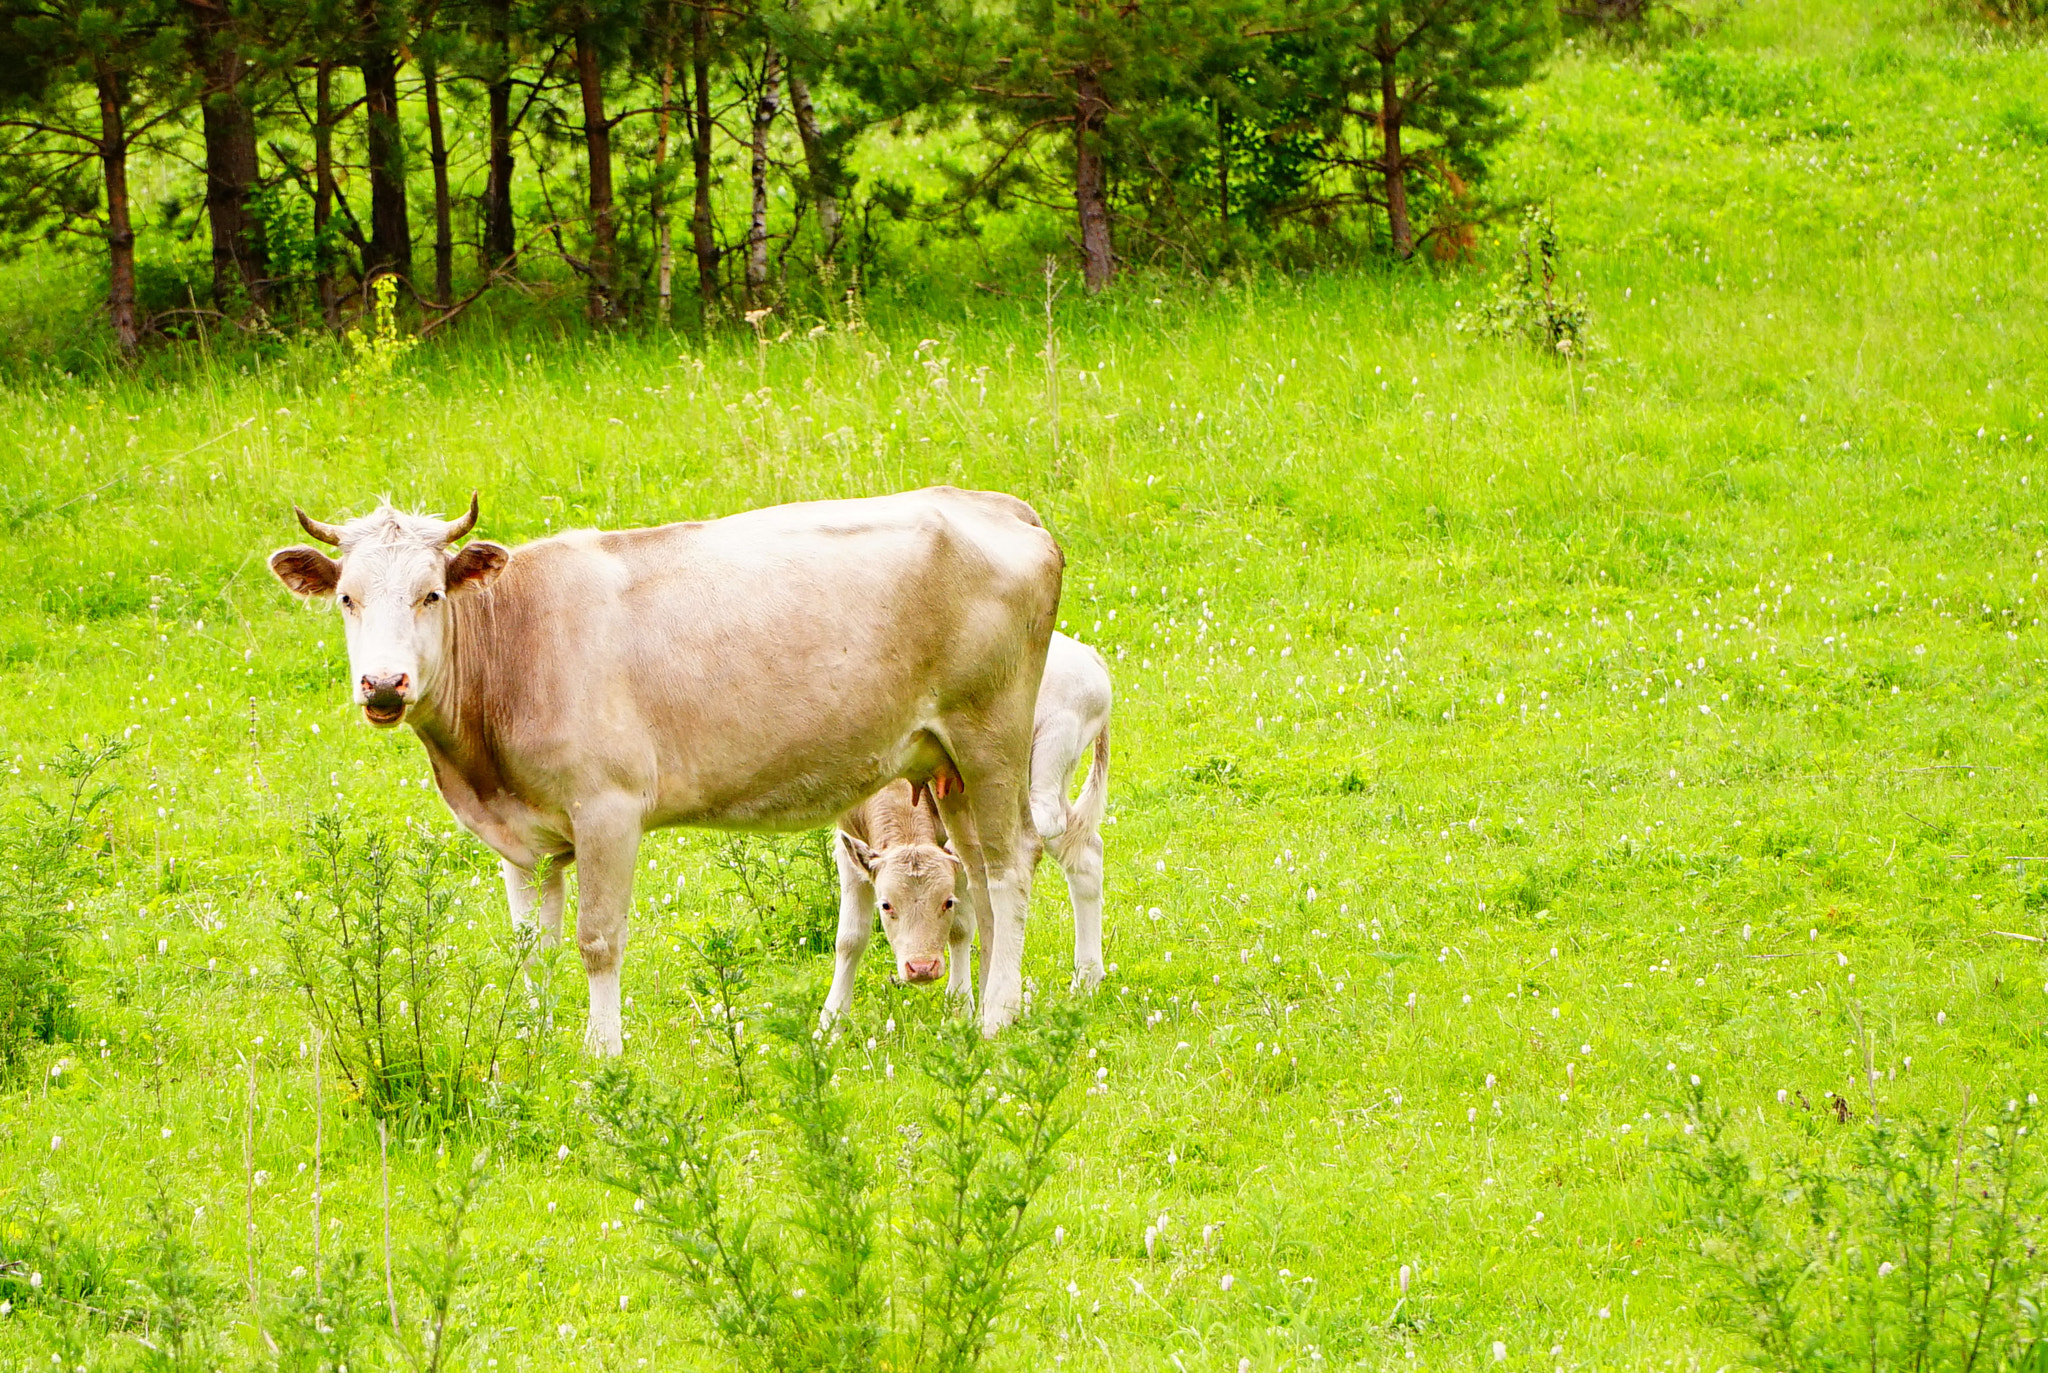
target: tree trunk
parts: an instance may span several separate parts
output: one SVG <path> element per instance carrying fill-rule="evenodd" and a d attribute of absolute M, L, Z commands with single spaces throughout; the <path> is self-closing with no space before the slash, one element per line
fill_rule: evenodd
<path fill-rule="evenodd" d="M 218 309 L 233 314 L 245 301 L 260 308 L 268 300 L 260 228 L 247 203 L 259 173 L 255 123 L 239 86 L 247 64 L 233 41 L 225 8 L 195 4 L 196 20 L 192 33 L 192 52 L 202 78 L 200 103 L 206 175 L 205 201 L 211 240 L 214 303 Z"/>
<path fill-rule="evenodd" d="M 1382 167 L 1391 241 L 1396 258 L 1406 260 L 1412 256 L 1414 245 L 1405 178 L 1406 167 L 1401 144 L 1403 109 L 1400 99 L 1394 55 L 1383 50 L 1380 57 L 1381 75 L 1381 98 L 1380 121 L 1383 144 Z"/>
<path fill-rule="evenodd" d="M 1229 112 L 1219 103 L 1217 111 L 1219 188 L 1220 196 L 1220 222 L 1227 230 L 1230 220 L 1229 151 Z"/>
<path fill-rule="evenodd" d="M 692 37 L 693 116 L 691 129 L 694 194 L 692 225 L 694 254 L 697 260 L 699 293 L 702 306 L 707 309 L 717 300 L 719 254 L 713 231 L 711 200 L 712 154 L 710 100 L 710 29 L 708 12 L 700 0 L 694 11 Z"/>
<path fill-rule="evenodd" d="M 1076 81 L 1077 102 L 1074 123 L 1076 162 L 1075 196 L 1081 232 L 1085 286 L 1092 295 L 1112 282 L 1116 269 L 1107 203 L 1107 171 L 1097 139 L 1109 110 L 1096 72 L 1083 67 Z"/>
<path fill-rule="evenodd" d="M 616 232 L 609 122 L 605 118 L 600 57 L 594 35 L 586 28 L 579 28 L 576 37 L 576 60 L 588 161 L 588 193 L 592 238 L 589 272 L 588 316 L 593 324 L 605 323 L 615 316 L 614 280 Z"/>
<path fill-rule="evenodd" d="M 657 118 L 657 136 L 654 153 L 654 179 L 650 213 L 657 234 L 657 280 L 658 320 L 666 327 L 671 319 L 673 275 L 673 249 L 668 208 L 668 188 L 665 177 L 671 122 L 670 107 L 673 95 L 673 63 L 664 60 L 660 80 L 660 107 Z"/>
<path fill-rule="evenodd" d="M 371 233 L 364 264 L 365 276 L 387 269 L 409 277 L 412 271 L 412 243 L 406 194 L 405 155 L 397 89 L 398 58 L 382 34 L 375 0 L 365 0 L 360 12 L 370 35 L 358 61 L 365 90 L 366 147 L 371 193 Z"/>
<path fill-rule="evenodd" d="M 330 64 L 322 59 L 316 71 L 314 124 L 315 168 L 314 220 L 316 289 L 324 322 L 329 329 L 339 329 L 339 298 L 329 232 L 336 188 L 333 171 L 333 139 L 332 74 Z"/>
<path fill-rule="evenodd" d="M 780 62 L 771 42 L 765 47 L 762 79 L 752 119 L 751 164 L 752 207 L 747 240 L 746 275 L 747 298 L 750 308 L 760 309 L 766 294 L 767 270 L 767 204 L 768 136 L 774 119 L 779 110 Z"/>
<path fill-rule="evenodd" d="M 511 189 L 514 161 L 511 144 L 512 65 L 510 51 L 510 0 L 500 0 L 494 5 L 490 40 L 497 65 L 488 87 L 488 165 L 483 210 L 483 260 L 487 272 L 508 268 L 517 251 Z"/>
<path fill-rule="evenodd" d="M 126 165 L 128 143 L 118 74 L 105 61 L 94 61 L 102 133 L 98 145 L 106 196 L 109 267 L 108 303 L 110 324 L 122 358 L 132 359 L 138 344 L 134 243 Z"/>
<path fill-rule="evenodd" d="M 433 176 L 435 224 L 435 300 L 444 305 L 452 303 L 452 259 L 453 249 L 447 151 L 440 105 L 438 74 L 434 66 L 428 64 L 423 71 L 424 92 L 430 144 L 430 159 Z"/>
<path fill-rule="evenodd" d="M 808 85 L 792 63 L 787 71 L 792 110 L 803 149 L 819 220 L 822 243 L 822 257 L 828 261 L 834 258 L 842 232 L 842 213 L 837 194 L 839 169 L 822 136 Z"/>

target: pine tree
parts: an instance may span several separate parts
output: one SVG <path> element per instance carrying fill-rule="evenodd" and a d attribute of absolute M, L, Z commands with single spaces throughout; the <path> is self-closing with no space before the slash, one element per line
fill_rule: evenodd
<path fill-rule="evenodd" d="M 155 0 L 0 0 L 0 188 L 0 221 L 16 232 L 63 233 L 100 220 L 108 263 L 108 317 L 117 347 L 125 358 L 136 352 L 141 332 L 136 289 L 134 212 L 128 182 L 129 156 L 136 143 L 175 111 L 179 35 L 166 3 Z M 95 162 L 100 176 L 96 195 L 90 173 Z"/>
<path fill-rule="evenodd" d="M 1378 182 L 1364 196 L 1385 209 L 1393 253 L 1409 258 L 1418 244 L 1412 199 L 1418 175 L 1432 175 L 1452 192 L 1483 177 L 1486 154 L 1512 131 L 1516 123 L 1498 96 L 1529 82 L 1557 40 L 1557 18 L 1553 0 L 1341 0 L 1318 14 L 1306 45 L 1319 57 L 1316 81 L 1338 103 L 1333 107 L 1358 120 L 1359 144 L 1351 144 L 1344 129 L 1331 129 L 1332 160 Z"/>

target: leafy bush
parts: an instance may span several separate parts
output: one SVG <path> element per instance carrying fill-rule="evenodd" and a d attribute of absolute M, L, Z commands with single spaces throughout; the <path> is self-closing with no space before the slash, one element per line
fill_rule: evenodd
<path fill-rule="evenodd" d="M 290 974 L 306 998 L 347 1087 L 374 1115 L 428 1129 L 474 1118 L 498 1077 L 509 1043 L 546 1032 L 547 1022 L 524 1015 L 540 1006 L 538 996 L 520 996 L 524 965 L 536 949 L 537 931 L 519 930 L 482 948 L 456 940 L 449 846 L 424 826 L 396 839 L 376 831 L 354 838 L 339 817 L 319 818 L 306 833 L 306 888 L 287 896 L 282 931 Z"/>
<path fill-rule="evenodd" d="M 93 748 L 72 744 L 48 769 L 65 783 L 56 802 L 34 793 L 20 799 L 0 823 L 0 1081 L 18 1074 L 33 1043 L 49 1043 L 73 1031 L 69 947 L 76 930 L 76 893 L 96 877 L 99 854 L 87 846 L 94 820 L 116 787 L 96 779 L 103 768 L 130 750 L 114 740 Z"/>
<path fill-rule="evenodd" d="M 1585 354 L 1590 311 L 1583 294 L 1561 295 L 1557 285 L 1558 231 L 1547 211 L 1529 206 L 1509 272 L 1496 283 L 1492 299 L 1455 320 L 1457 329 L 1503 339 L 1522 339 L 1555 356 L 1569 358 Z"/>
<path fill-rule="evenodd" d="M 1845 1166 L 1753 1158 L 1735 1138 L 1727 1112 L 1707 1104 L 1696 1087 L 1690 1107 L 1694 1132 L 1677 1153 L 1678 1171 L 1690 1193 L 1684 1219 L 1703 1289 L 1702 1315 L 1753 1345 L 1761 1365 L 1779 1369 L 2038 1370 L 2048 1366 L 2042 1303 L 2048 1300 L 2048 1253 L 2040 1249 L 2041 1205 L 2048 1195 L 2032 1153 L 2032 1105 L 2015 1102 L 1947 1124 L 1913 1120 L 1848 1124 L 1849 1107 L 1837 1097 L 1833 1117 L 1855 1131 Z"/>
<path fill-rule="evenodd" d="M 793 1015 L 776 1025 L 774 1113 L 749 1119 L 714 1102 L 647 1087 L 625 1071 L 610 1069 L 593 1085 L 597 1111 L 611 1147 L 610 1183 L 639 1197 L 668 1249 L 663 1264 L 706 1316 L 717 1341 L 746 1367 L 770 1370 L 969 1370 L 990 1346 L 996 1319 L 1013 1293 L 1016 1263 L 1043 1235 L 1030 1206 L 1056 1165 L 1058 1147 L 1074 1118 L 1062 1101 L 1085 1037 L 1082 1011 L 1065 1004 L 1041 1010 L 994 1042 L 969 1023 L 947 1020 L 919 1055 L 925 1122 L 900 1128 L 900 1167 L 887 1173 L 876 1164 L 883 1142 L 864 1137 L 840 1083 L 841 1046 Z M 883 1223 L 892 1184 L 907 1192 L 908 1230 Z M 917 1317 L 908 1325 L 887 1315 L 906 1310 Z M 779 1210 L 764 1209 L 770 1198 L 787 1198 Z"/>

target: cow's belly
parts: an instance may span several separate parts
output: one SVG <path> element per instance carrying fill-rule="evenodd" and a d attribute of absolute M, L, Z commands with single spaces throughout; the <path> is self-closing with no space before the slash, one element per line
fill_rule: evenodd
<path fill-rule="evenodd" d="M 789 831 L 824 826 L 898 777 L 924 783 L 946 762 L 946 754 L 922 724 L 878 745 L 870 742 L 843 748 L 816 748 L 765 760 L 755 768 L 720 773 L 684 764 L 667 773 L 646 821 L 648 828 L 680 826 L 728 830 Z"/>

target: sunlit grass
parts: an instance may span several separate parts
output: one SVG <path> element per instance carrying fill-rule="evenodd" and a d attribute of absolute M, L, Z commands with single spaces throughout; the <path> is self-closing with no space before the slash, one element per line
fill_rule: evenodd
<path fill-rule="evenodd" d="M 1818 4 L 1745 7 L 1709 45 L 1809 65 L 1848 137 L 1787 137 L 1798 121 L 1685 120 L 1658 90 L 1653 60 L 1572 56 L 1536 91 L 1506 185 L 1551 199 L 1604 350 L 1570 367 L 1461 336 L 1448 321 L 1488 287 L 1478 269 L 1204 284 L 1139 279 L 1100 303 L 1061 300 L 1055 407 L 1037 301 L 977 294 L 930 314 L 871 298 L 866 329 L 807 319 L 786 340 L 553 342 L 487 325 L 416 355 L 388 388 L 349 391 L 338 354 L 310 345 L 243 365 L 160 358 L 139 381 L 35 377 L 0 395 L 2 753 L 25 785 L 67 739 L 128 734 L 107 889 L 84 897 L 87 1027 L 0 1109 L 0 1207 L 49 1207 L 119 1251 L 156 1186 L 174 1196 L 220 1289 L 209 1314 L 232 1361 L 260 1363 L 241 1290 L 241 1056 L 259 1063 L 262 1268 L 278 1278 L 306 1260 L 312 1127 L 304 1009 L 284 982 L 274 896 L 298 871 L 294 832 L 321 809 L 447 824 L 415 742 L 367 730 L 346 706 L 338 623 L 291 606 L 261 559 L 294 536 L 292 500 L 325 517 L 392 500 L 449 512 L 480 488 L 486 535 L 506 541 L 945 481 L 1010 489 L 1033 501 L 1069 551 L 1064 624 L 1109 654 L 1119 691 L 1097 1085 L 1047 1204 L 1062 1237 L 1038 1257 L 996 1363 L 1006 1367 L 1472 1366 L 1575 1367 L 1722 1366 L 1736 1355 L 1696 1322 L 1658 1155 L 1681 1075 L 1700 1074 L 1761 1144 L 1802 1134 L 1827 1105 L 1940 1112 L 2037 1084 L 2045 1012 L 2041 870 L 2010 861 L 2041 852 L 2044 345 L 2041 202 L 2048 150 L 2007 133 L 2006 110 L 2047 90 L 2040 51 L 1977 48 L 1905 11 L 1876 26 Z M 475 1367 L 675 1367 L 705 1360 L 620 1199 L 594 1179 L 572 1058 L 504 1166 L 463 1308 Z M 626 971 L 632 1058 L 684 1082 L 716 1070 L 684 982 L 685 933 L 723 898 L 706 839 L 670 833 L 650 840 Z M 927 1026 L 938 1006 L 884 985 L 877 958 L 863 977 L 853 1034 L 875 1039 L 864 1100 L 879 1149 L 908 1115 L 890 1044 Z M 330 1252 L 375 1246 L 375 1133 L 329 1117 Z M 95 1368 L 129 1357 L 82 1314 L 41 1308 L 0 1318 L 0 1355 L 39 1368 L 71 1329 Z M 1045 869 L 1028 961 L 1043 986 L 1065 980 L 1065 896 Z M 767 970 L 778 996 L 821 997 L 827 968 L 819 958 Z M 496 922 L 503 899 L 480 856 L 462 918 Z M 429 1150 L 394 1163 L 401 1198 L 419 1198 L 440 1165 Z"/>

